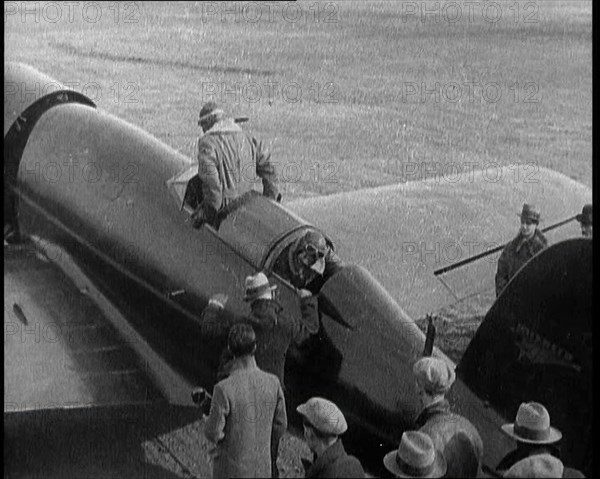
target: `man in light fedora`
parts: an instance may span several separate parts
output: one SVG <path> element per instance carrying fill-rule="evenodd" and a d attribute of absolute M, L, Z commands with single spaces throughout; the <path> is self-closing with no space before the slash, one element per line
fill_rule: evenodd
<path fill-rule="evenodd" d="M 228 117 L 223 110 L 214 102 L 208 102 L 200 109 L 198 124 L 204 133 L 198 140 L 197 149 L 198 175 L 201 185 L 200 191 L 198 195 L 201 199 L 192 217 L 193 226 L 197 228 L 206 222 L 218 228 L 220 213 L 235 200 L 252 189 L 253 184 L 260 178 L 262 182 L 264 196 L 279 201 L 280 197 L 277 185 L 277 176 L 275 168 L 271 162 L 270 155 L 263 143 L 242 130 L 238 123 L 246 120 L 245 118 L 235 119 Z"/>
<path fill-rule="evenodd" d="M 316 457 L 312 464 L 305 473 L 305 477 L 342 478 L 364 478 L 365 474 L 360 461 L 356 458 L 347 454 L 343 445 L 342 440 L 339 436 L 346 432 L 347 424 L 344 415 L 333 402 L 319 397 L 314 397 L 296 408 L 297 412 L 303 417 L 304 436 L 309 447 Z"/>
<path fill-rule="evenodd" d="M 448 401 L 445 396 L 452 386 L 456 377 L 454 370 L 446 361 L 433 357 L 424 357 L 415 362 L 413 369 L 420 401 L 423 408 L 415 422 L 415 428 L 431 437 L 435 448 L 443 454 L 447 464 L 448 472 L 448 477 L 475 477 L 480 474 L 483 454 L 483 442 L 475 426 L 466 418 L 452 412 Z"/>
<path fill-rule="evenodd" d="M 272 477 L 277 455 L 277 446 L 287 427 L 287 419 L 284 395 L 278 379 L 273 375 L 263 371 L 257 366 L 254 356 L 256 348 L 256 335 L 249 324 L 239 323 L 232 327 L 228 336 L 228 348 L 234 358 L 229 376 L 215 385 L 209 414 L 204 430 L 205 437 L 216 446 L 212 453 L 213 459 L 213 478 L 250 477 Z"/>
<path fill-rule="evenodd" d="M 218 294 L 213 296 L 201 316 L 201 331 L 204 336 L 219 336 L 235 323 L 245 322 L 251 325 L 256 333 L 257 341 L 256 361 L 260 368 L 277 376 L 284 387 L 284 376 L 285 360 L 291 343 L 300 344 L 310 336 L 318 332 L 319 328 L 318 306 L 316 297 L 306 290 L 299 290 L 301 320 L 297 319 L 295 315 L 283 311 L 281 304 L 272 296 L 278 286 L 270 284 L 266 275 L 262 272 L 245 278 L 244 299 L 250 306 L 250 313 L 246 316 L 241 316 L 228 319 L 221 314 L 227 300 L 226 295 Z M 221 359 L 220 377 L 227 376 L 227 364 L 232 358 L 226 356 Z"/>
<path fill-rule="evenodd" d="M 538 207 L 534 205 L 525 203 L 520 214 L 521 226 L 518 235 L 510 242 L 504 248 L 498 262 L 497 272 L 495 277 L 496 293 L 496 297 L 498 297 L 510 280 L 524 264 L 528 261 L 535 255 L 548 246 L 547 240 L 543 234 L 538 228 L 541 217 L 540 211 Z"/>
<path fill-rule="evenodd" d="M 553 478 L 574 477 L 572 476 L 564 476 L 565 470 L 563 463 L 557 458 L 548 454 L 539 454 L 522 459 L 513 465 L 509 470 L 504 473 L 503 477 L 508 478 Z"/>
<path fill-rule="evenodd" d="M 581 214 L 576 215 L 576 220 L 580 223 L 582 236 L 588 238 L 592 239 L 592 229 L 593 217 L 592 204 L 586 204 L 583 208 Z"/>
<path fill-rule="evenodd" d="M 440 451 L 436 449 L 430 436 L 425 433 L 418 431 L 405 431 L 402 436 L 398 449 L 390 452 L 385 455 L 383 461 L 385 467 L 389 471 L 396 477 L 405 478 L 441 478 L 447 473 L 447 465 L 444 456 Z"/>
<path fill-rule="evenodd" d="M 514 423 L 502 425 L 502 431 L 516 441 L 517 448 L 509 453 L 501 460 L 496 469 L 501 472 L 509 470 L 518 463 L 525 459 L 540 455 L 547 456 L 553 456 L 560 460 L 557 444 L 562 437 L 562 433 L 550 425 L 550 417 L 548 411 L 542 404 L 535 402 L 529 402 L 520 404 Z M 574 469 L 565 467 L 561 477 L 585 477 L 580 472 Z M 522 463 L 517 469 L 532 466 Z M 527 478 L 536 476 L 523 476 Z"/>

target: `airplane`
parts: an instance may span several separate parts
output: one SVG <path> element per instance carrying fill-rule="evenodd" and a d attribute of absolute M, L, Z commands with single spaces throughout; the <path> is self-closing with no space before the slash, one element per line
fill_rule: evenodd
<path fill-rule="evenodd" d="M 456 181 L 431 179 L 278 204 L 253 191 L 215 227 L 192 228 L 185 190 L 194 177 L 190 160 L 141 129 L 99 109 L 92 100 L 24 64 L 5 62 L 5 214 L 20 239 L 29 239 L 41 250 L 60 252 L 53 258 L 74 276 L 87 278 L 110 303 L 108 317 L 121 338 L 141 337 L 127 344 L 149 369 L 130 367 L 133 376 L 95 386 L 91 376 L 80 377 L 70 341 L 60 341 L 60 352 L 33 344 L 26 353 L 51 364 L 56 353 L 68 357 L 73 365 L 69 379 L 55 369 L 49 383 L 65 383 L 56 388 L 27 384 L 27 375 L 9 358 L 25 346 L 5 323 L 5 405 L 5 420 L 30 409 L 122 403 L 143 404 L 153 394 L 178 407 L 193 406 L 189 393 L 195 385 L 211 390 L 224 340 L 202 338 L 198 327 L 199 315 L 215 292 L 229 296 L 224 314 L 232 316 L 247 312 L 241 295 L 245 276 L 263 270 L 278 287 L 278 298 L 287 313 L 301 320 L 297 291 L 276 269 L 277 260 L 309 229 L 319 229 L 347 264 L 319 290 L 320 329 L 317 335 L 290 351 L 286 365 L 286 401 L 292 426 L 300 424 L 294 407 L 314 395 L 326 397 L 338 404 L 350 424 L 343 442 L 376 473 L 381 473 L 383 454 L 396 448 L 403 431 L 409 429 L 420 408 L 411 364 L 423 354 L 426 337 L 415 321 L 465 295 L 469 285 L 480 286 L 495 273 L 493 260 L 470 264 L 470 273 L 456 276 L 454 288 L 440 282 L 432 272 L 437 267 L 455 262 L 457 247 L 469 248 L 469 255 L 510 239 L 517 231 L 517 210 L 524 200 L 538 202 L 556 220 L 573 214 L 592 198 L 590 189 L 556 172 L 538 167 L 534 182 L 513 180 L 514 169 L 498 168 L 495 182 L 484 169 Z M 503 423 L 512 422 L 520 401 L 538 400 L 548 407 L 554 425 L 563 431 L 563 460 L 570 465 L 591 473 L 591 438 L 591 348 L 592 242 L 565 228 L 554 230 L 553 244 L 525 265 L 495 301 L 457 365 L 436 346 L 431 353 L 456 367 L 457 379 L 448 397 L 454 409 L 475 423 L 484 441 L 484 464 L 487 474 L 496 476 L 495 465 L 514 445 L 499 429 Z M 24 308 L 15 303 L 12 313 L 25 325 Z M 6 404 L 20 404 L 26 399 L 28 407 L 7 410 Z M 56 85 L 49 93 L 34 85 Z"/>

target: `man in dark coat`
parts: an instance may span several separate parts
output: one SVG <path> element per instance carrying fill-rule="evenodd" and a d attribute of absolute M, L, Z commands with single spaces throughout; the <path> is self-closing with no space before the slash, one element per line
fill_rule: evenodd
<path fill-rule="evenodd" d="M 211 336 L 220 335 L 227 331 L 232 324 L 239 322 L 246 322 L 252 326 L 257 336 L 257 343 L 256 360 L 259 367 L 263 370 L 276 375 L 284 387 L 284 372 L 286 356 L 291 343 L 299 344 L 306 340 L 309 336 L 318 332 L 319 326 L 317 299 L 306 290 L 299 290 L 302 321 L 298 321 L 284 312 L 282 306 L 272 297 L 272 292 L 277 287 L 270 285 L 268 279 L 264 273 L 260 272 L 246 278 L 244 300 L 250 303 L 250 315 L 227 320 L 219 313 L 224 306 L 223 295 L 217 295 L 210 300 L 201 317 L 201 330 L 203 335 Z M 227 363 L 232 358 L 225 355 L 222 359 L 222 369 L 219 374 L 224 377 L 227 373 Z"/>
<path fill-rule="evenodd" d="M 347 454 L 339 436 L 347 430 L 347 423 L 342 413 L 335 404 L 323 398 L 313 397 L 305 403 L 298 406 L 296 410 L 303 418 L 304 434 L 307 444 L 316 457 L 315 460 L 305 473 L 305 477 L 310 478 L 314 477 L 325 478 L 364 478 L 365 474 L 360 461 L 356 458 Z"/>
<path fill-rule="evenodd" d="M 276 377 L 259 369 L 254 358 L 254 352 L 256 348 L 256 336 L 249 325 L 241 323 L 232 327 L 228 337 L 228 347 L 235 359 L 228 377 L 215 385 L 209 414 L 204 431 L 205 437 L 216 445 L 213 455 L 213 478 L 254 477 L 271 477 L 274 459 L 272 455 L 287 427 L 287 419 L 284 396 L 280 383 Z"/>
<path fill-rule="evenodd" d="M 593 235 L 593 209 L 592 204 L 586 204 L 583 208 L 581 214 L 576 215 L 576 220 L 580 223 L 581 227 L 581 232 L 583 237 L 592 239 Z"/>
<path fill-rule="evenodd" d="M 521 214 L 521 226 L 518 235 L 509 243 L 505 247 L 498 261 L 497 273 L 495 279 L 497 298 L 510 280 L 525 263 L 535 255 L 548 246 L 548 243 L 544 235 L 538 230 L 538 226 L 540 219 L 540 211 L 536 206 L 528 204 L 524 204 Z"/>
<path fill-rule="evenodd" d="M 197 150 L 198 171 L 201 187 L 198 196 L 200 201 L 192 217 L 194 227 L 199 227 L 206 222 L 218 228 L 219 221 L 218 214 L 239 197 L 252 189 L 253 184 L 260 177 L 263 185 L 263 195 L 274 200 L 280 200 L 277 184 L 277 175 L 269 153 L 261 142 L 242 130 L 237 120 L 226 117 L 224 111 L 213 102 L 209 102 L 201 109 L 198 122 L 205 134 L 198 140 Z"/>
<path fill-rule="evenodd" d="M 483 443 L 479 433 L 473 424 L 465 418 L 451 411 L 449 402 L 445 399 L 445 395 L 450 389 L 455 380 L 455 372 L 445 361 L 432 357 L 423 357 L 413 365 L 413 372 L 416 378 L 421 402 L 423 408 L 416 420 L 415 427 L 432 438 L 435 448 L 443 454 L 447 463 L 447 477 L 475 477 L 480 474 L 483 455 Z"/>
<path fill-rule="evenodd" d="M 507 472 L 512 469 L 508 477 L 519 477 L 513 475 L 523 473 L 527 470 L 547 468 L 556 471 L 560 469 L 562 474 L 556 477 L 580 478 L 584 476 L 581 472 L 575 469 L 562 466 L 562 461 L 559 468 L 556 462 L 548 458 L 549 456 L 560 460 L 560 453 L 557 445 L 562 437 L 562 433 L 550 425 L 550 417 L 548 411 L 542 404 L 535 402 L 529 402 L 520 404 L 514 423 L 502 425 L 503 432 L 515 440 L 517 448 L 508 453 L 500 462 L 496 468 L 500 472 Z M 529 457 L 529 461 L 521 462 Z M 524 477 L 537 477 L 535 476 L 520 476 Z M 540 477 L 553 477 L 551 476 L 536 476 Z"/>
<path fill-rule="evenodd" d="M 283 312 L 281 305 L 274 299 L 272 293 L 276 286 L 271 286 L 265 274 L 260 272 L 246 278 L 244 300 L 250 303 L 251 311 L 249 315 L 228 320 L 221 313 L 227 300 L 226 296 L 221 294 L 213 296 L 201 316 L 200 323 L 201 334 L 206 337 L 223 335 L 233 325 L 240 323 L 251 325 L 257 336 L 256 362 L 261 369 L 277 376 L 283 388 L 284 386 L 284 372 L 287 353 L 291 343 L 299 344 L 319 331 L 319 321 L 316 297 L 306 290 L 299 290 L 302 321 L 298 321 Z M 217 375 L 218 380 L 225 378 L 230 374 L 234 359 L 228 348 L 222 354 Z M 273 443 L 272 460 L 272 477 L 279 477 L 276 462 L 278 450 L 278 443 Z"/>
<path fill-rule="evenodd" d="M 297 288 L 309 290 L 312 294 L 317 294 L 322 286 L 329 278 L 343 267 L 343 263 L 335 253 L 322 234 L 315 230 L 309 230 L 301 237 L 296 240 L 290 247 L 287 255 L 283 254 L 275 266 L 275 271 Z"/>

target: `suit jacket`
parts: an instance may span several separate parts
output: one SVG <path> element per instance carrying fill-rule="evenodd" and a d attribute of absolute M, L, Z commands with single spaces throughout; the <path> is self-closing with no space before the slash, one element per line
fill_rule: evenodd
<path fill-rule="evenodd" d="M 284 398 L 280 383 L 276 377 L 259 369 L 253 359 L 246 364 L 238 359 L 234 362 L 229 376 L 215 385 L 211 407 L 204 432 L 207 439 L 216 444 L 213 459 L 213 478 L 254 477 L 271 477 L 271 456 L 272 444 L 277 444 L 288 426 Z"/>
<path fill-rule="evenodd" d="M 356 457 L 348 455 L 345 450 L 341 439 L 338 440 L 319 456 L 312 465 L 306 472 L 305 477 L 310 478 L 364 478 L 365 474 L 360 462 Z"/>
<path fill-rule="evenodd" d="M 465 418 L 457 414 L 452 413 L 448 401 L 444 400 L 424 409 L 416 420 L 416 425 L 420 431 L 428 434 L 432 438 L 435 448 L 444 454 L 448 467 L 445 477 L 476 477 L 480 474 L 483 454 L 483 442 L 476 428 Z"/>

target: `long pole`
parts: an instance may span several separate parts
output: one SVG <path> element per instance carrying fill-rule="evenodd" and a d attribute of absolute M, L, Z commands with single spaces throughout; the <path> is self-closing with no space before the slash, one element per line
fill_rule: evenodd
<path fill-rule="evenodd" d="M 479 259 L 504 249 L 507 243 L 494 248 L 493 248 L 445 267 L 439 269 L 434 271 L 434 275 L 437 276 L 443 274 L 460 267 L 475 261 Z M 540 231 L 544 233 L 546 232 L 564 225 L 576 219 L 576 216 L 574 216 L 549 226 L 540 230 Z"/>

